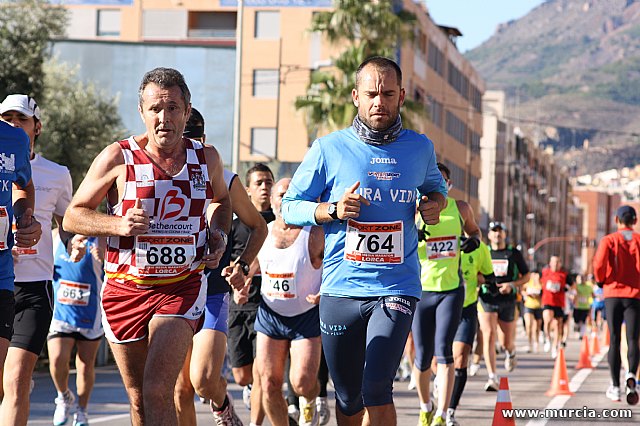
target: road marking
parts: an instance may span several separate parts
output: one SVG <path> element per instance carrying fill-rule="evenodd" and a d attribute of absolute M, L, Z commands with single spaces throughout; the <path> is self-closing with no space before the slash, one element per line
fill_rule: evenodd
<path fill-rule="evenodd" d="M 119 414 L 99 417 L 90 417 L 90 424 L 111 422 L 111 421 L 130 417 L 130 413 Z M 29 423 L 31 425 L 42 424 L 51 425 L 51 419 L 47 420 L 30 420 Z"/>
<path fill-rule="evenodd" d="M 608 352 L 608 346 L 605 346 L 592 360 L 593 369 L 581 369 L 575 374 L 569 384 L 569 387 L 572 392 L 576 393 L 587 378 L 598 365 L 606 355 Z M 572 396 L 566 395 L 558 395 L 551 399 L 545 409 L 561 409 Z M 545 426 L 549 419 L 531 419 L 525 426 Z"/>

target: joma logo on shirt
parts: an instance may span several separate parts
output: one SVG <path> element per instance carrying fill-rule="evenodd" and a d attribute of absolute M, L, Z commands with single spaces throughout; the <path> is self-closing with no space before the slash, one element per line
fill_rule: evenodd
<path fill-rule="evenodd" d="M 395 158 L 375 157 L 371 159 L 370 164 L 374 165 L 375 164 L 397 164 L 397 162 Z"/>

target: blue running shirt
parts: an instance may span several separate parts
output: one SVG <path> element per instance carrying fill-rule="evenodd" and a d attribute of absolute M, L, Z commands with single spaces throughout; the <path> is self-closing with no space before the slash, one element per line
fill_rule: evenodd
<path fill-rule="evenodd" d="M 376 146 L 362 142 L 350 127 L 316 140 L 295 173 L 282 203 L 282 214 L 287 223 L 303 226 L 316 225 L 314 214 L 319 202 L 337 202 L 348 188 L 359 180 L 360 186 L 356 191 L 370 202 L 371 206 L 361 205 L 360 216 L 354 220 L 323 223 L 325 234 L 325 252 L 321 294 L 344 297 L 367 297 L 391 295 L 421 296 L 420 269 L 417 253 L 417 231 L 415 225 L 416 203 L 420 193 L 439 192 L 447 196 L 446 185 L 437 167 L 433 143 L 425 136 L 409 130 L 403 130 L 398 139 L 388 145 Z"/>
<path fill-rule="evenodd" d="M 31 180 L 30 151 L 29 137 L 22 129 L 16 128 L 5 122 L 0 121 L 0 230 L 1 234 L 0 239 L 0 290 L 14 290 L 14 284 L 13 259 L 11 253 L 11 249 L 13 245 L 13 234 L 11 228 L 13 216 L 12 182 L 23 188 Z"/>

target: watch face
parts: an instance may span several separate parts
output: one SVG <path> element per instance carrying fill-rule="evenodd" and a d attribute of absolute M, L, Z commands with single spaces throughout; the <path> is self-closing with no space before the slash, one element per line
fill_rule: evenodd
<path fill-rule="evenodd" d="M 334 204 L 330 204 L 327 211 L 330 216 L 336 212 L 336 206 Z"/>

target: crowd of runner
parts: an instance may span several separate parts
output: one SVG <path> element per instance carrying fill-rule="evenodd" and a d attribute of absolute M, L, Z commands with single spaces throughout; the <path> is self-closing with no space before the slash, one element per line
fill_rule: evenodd
<path fill-rule="evenodd" d="M 130 401 L 132 424 L 196 424 L 195 396 L 208 404 L 217 425 L 242 425 L 226 386 L 229 379 L 243 387 L 243 402 L 250 410 L 251 425 L 326 425 L 331 419 L 326 387 L 331 379 L 335 392 L 335 419 L 338 425 L 396 425 L 393 382 L 405 377 L 417 391 L 416 408 L 420 425 L 459 425 L 456 415 L 468 377 L 486 368 L 485 392 L 499 391 L 498 358 L 504 357 L 505 375 L 517 368 L 518 352 L 545 353 L 554 360 L 569 338 L 578 339 L 607 325 L 612 338 L 608 357 L 612 381 L 605 396 L 619 402 L 623 391 L 628 404 L 637 404 L 636 377 L 640 355 L 640 235 L 632 231 L 637 219 L 634 208 L 622 205 L 616 214 L 617 231 L 601 240 L 590 275 L 569 274 L 555 254 L 541 271 L 531 270 L 521 252 L 509 242 L 507 225 L 500 221 L 490 222 L 485 241 L 470 204 L 450 197 L 451 171 L 437 160 L 431 139 L 404 128 L 399 114 L 405 98 L 400 67 L 388 58 L 373 57 L 360 64 L 351 98 L 358 111 L 352 126 L 315 140 L 293 177 L 278 178 L 265 164 L 255 164 L 241 177 L 224 168 L 214 140 L 206 137 L 204 116 L 191 106 L 189 88 L 179 71 L 159 67 L 145 74 L 140 85 L 138 109 L 147 132 L 109 145 L 96 157 L 73 198 L 69 170 L 35 153 L 36 140 L 44 129 L 36 101 L 27 95 L 11 94 L 0 105 L 0 265 L 0 365 L 4 365 L 0 424 L 23 425 L 28 421 L 33 369 L 46 343 L 51 375 L 58 394 L 52 398 L 53 425 L 88 426 L 88 406 L 95 379 L 94 365 L 101 340 L 107 337 Z M 70 362 L 75 347 L 76 395 L 69 388 Z M 516 349 L 516 331 L 521 320 L 528 345 Z M 620 380 L 621 364 L 626 369 L 622 388 Z M 626 356 L 621 356 L 621 342 L 625 340 Z"/>

